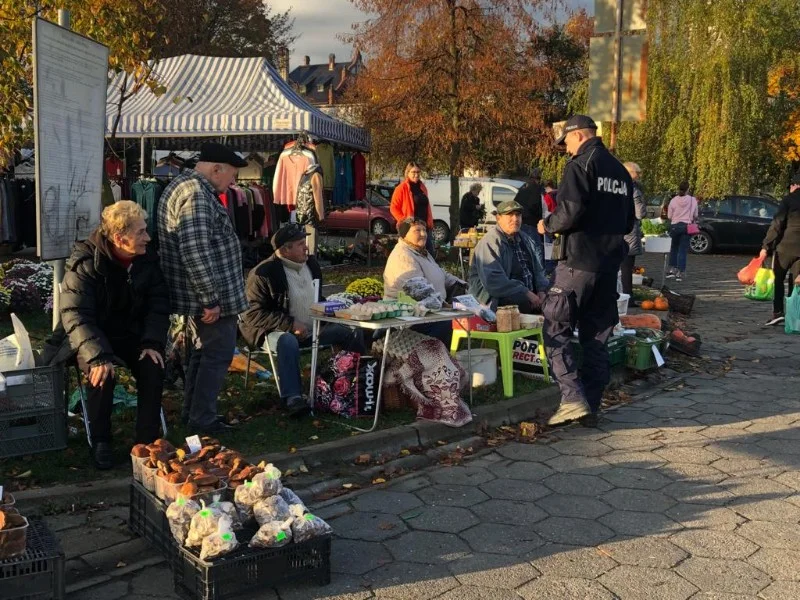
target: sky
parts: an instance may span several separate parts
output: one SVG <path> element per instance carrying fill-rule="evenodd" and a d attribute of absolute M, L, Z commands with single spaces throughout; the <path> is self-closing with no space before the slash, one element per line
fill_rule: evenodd
<path fill-rule="evenodd" d="M 282 12 L 290 8 L 295 21 L 293 32 L 300 37 L 295 43 L 290 58 L 290 71 L 301 64 L 305 55 L 309 56 L 312 64 L 327 63 L 329 53 L 335 54 L 338 62 L 348 61 L 352 54 L 352 47 L 344 44 L 338 39 L 338 34 L 351 32 L 351 24 L 365 20 L 366 15 L 358 10 L 349 0 L 268 0 L 274 12 Z M 572 7 L 581 7 L 592 13 L 594 0 L 567 0 Z"/>

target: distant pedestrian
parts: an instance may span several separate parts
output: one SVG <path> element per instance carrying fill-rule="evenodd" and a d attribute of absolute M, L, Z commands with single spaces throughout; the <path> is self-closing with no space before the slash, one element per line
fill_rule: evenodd
<path fill-rule="evenodd" d="M 645 217 L 646 206 L 640 181 L 641 169 L 637 163 L 627 161 L 624 165 L 633 180 L 633 196 L 635 216 L 635 222 L 630 232 L 625 236 L 625 240 L 628 245 L 628 254 L 621 266 L 621 277 L 623 293 L 632 295 L 632 279 L 636 256 L 641 255 L 643 251 L 642 241 L 641 220 Z"/>
<path fill-rule="evenodd" d="M 679 194 L 670 200 L 667 213 L 668 218 L 671 222 L 669 233 L 672 240 L 669 258 L 669 271 L 666 277 L 680 282 L 685 277 L 690 236 L 688 229 L 689 225 L 697 222 L 698 216 L 698 206 L 697 199 L 689 194 L 689 183 L 685 181 L 679 185 Z"/>
<path fill-rule="evenodd" d="M 541 183 L 541 172 L 539 168 L 534 168 L 528 181 L 520 187 L 514 199 L 523 208 L 522 217 L 522 224 L 531 227 L 535 232 L 538 222 L 543 218 L 542 201 L 542 197 L 544 189 Z"/>
<path fill-rule="evenodd" d="M 544 189 L 545 192 L 543 197 L 548 214 L 549 214 L 555 211 L 557 202 L 557 189 L 554 182 L 552 180 L 548 180 L 545 184 Z"/>
<path fill-rule="evenodd" d="M 789 190 L 789 194 L 784 197 L 765 237 L 760 255 L 763 260 L 769 254 L 774 254 L 774 261 L 773 268 L 775 281 L 774 285 L 773 314 L 772 318 L 766 322 L 766 326 L 782 324 L 785 320 L 784 311 L 784 299 L 792 293 L 794 284 L 800 283 L 800 172 L 793 176 Z M 784 283 L 789 273 L 791 274 L 788 289 L 784 290 Z"/>
<path fill-rule="evenodd" d="M 477 227 L 483 218 L 484 212 L 479 195 L 482 189 L 482 185 L 476 182 L 471 185 L 468 192 L 461 198 L 459 217 L 459 227 L 467 229 Z"/>

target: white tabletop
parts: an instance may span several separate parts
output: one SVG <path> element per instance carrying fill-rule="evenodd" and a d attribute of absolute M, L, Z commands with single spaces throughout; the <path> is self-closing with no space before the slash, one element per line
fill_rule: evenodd
<path fill-rule="evenodd" d="M 429 323 L 448 321 L 455 319 L 468 318 L 474 316 L 473 312 L 450 309 L 443 309 L 442 311 L 430 313 L 424 317 L 401 317 L 376 320 L 356 320 L 340 318 L 333 316 L 320 315 L 312 313 L 311 316 L 313 320 L 324 322 L 334 323 L 362 328 L 375 330 L 389 328 L 400 328 Z"/>

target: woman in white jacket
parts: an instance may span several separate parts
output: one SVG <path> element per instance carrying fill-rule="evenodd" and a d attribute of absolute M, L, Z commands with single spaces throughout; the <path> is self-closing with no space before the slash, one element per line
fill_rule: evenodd
<path fill-rule="evenodd" d="M 402 220 L 397 226 L 400 239 L 388 258 L 384 272 L 384 298 L 395 299 L 409 280 L 413 278 L 424 278 L 431 286 L 442 302 L 464 291 L 466 283 L 442 269 L 426 249 L 426 243 L 428 234 L 426 225 L 423 221 L 412 219 Z M 449 323 L 438 323 L 433 326 L 419 326 L 416 330 L 441 340 L 449 347 L 452 331 Z"/>

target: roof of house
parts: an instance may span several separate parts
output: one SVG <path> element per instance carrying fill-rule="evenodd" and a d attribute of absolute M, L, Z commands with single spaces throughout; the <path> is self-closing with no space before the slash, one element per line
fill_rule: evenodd
<path fill-rule="evenodd" d="M 320 64 L 301 65 L 292 70 L 289 74 L 289 81 L 305 100 L 313 104 L 328 104 L 329 98 L 329 86 L 333 86 L 334 97 L 340 96 L 346 88 L 347 81 L 352 74 L 357 74 L 361 63 L 360 54 L 355 59 L 347 62 L 334 62 L 334 69 L 330 70 L 328 62 Z M 342 72 L 343 68 L 347 73 L 347 77 L 342 82 Z M 324 91 L 318 91 L 318 85 L 324 85 Z M 303 93 L 303 86 L 307 86 L 307 93 Z"/>

